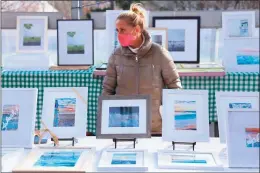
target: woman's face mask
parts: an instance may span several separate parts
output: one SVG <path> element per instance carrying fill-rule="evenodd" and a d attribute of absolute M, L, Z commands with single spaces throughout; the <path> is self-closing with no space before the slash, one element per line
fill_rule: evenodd
<path fill-rule="evenodd" d="M 137 37 L 133 35 L 132 32 L 128 34 L 122 33 L 118 33 L 118 39 L 121 45 L 121 46 L 126 47 L 126 46 L 130 46 L 132 43 L 136 38 Z"/>

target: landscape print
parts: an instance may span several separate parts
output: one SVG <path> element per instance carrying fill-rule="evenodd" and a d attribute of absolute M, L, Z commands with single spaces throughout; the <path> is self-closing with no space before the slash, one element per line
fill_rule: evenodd
<path fill-rule="evenodd" d="M 75 32 L 67 32 L 67 54 L 85 54 L 84 39 L 85 39 L 83 35 L 79 33 L 74 31 Z"/>
<path fill-rule="evenodd" d="M 171 159 L 172 163 L 176 163 L 191 164 L 207 164 L 207 161 L 206 160 L 196 159 L 196 157 L 192 155 L 172 155 Z"/>
<path fill-rule="evenodd" d="M 229 37 L 247 37 L 249 36 L 248 27 L 249 23 L 248 25 L 248 20 L 246 19 L 231 19 L 228 21 Z"/>
<path fill-rule="evenodd" d="M 73 127 L 75 124 L 75 120 L 76 102 L 76 98 L 56 98 L 55 100 L 54 115 L 54 119 L 53 126 L 56 127 Z"/>
<path fill-rule="evenodd" d="M 260 135 L 260 128 L 247 128 L 245 129 L 246 135 L 246 147 L 251 148 L 260 148 L 260 138 L 259 133 Z"/>
<path fill-rule="evenodd" d="M 112 165 L 115 164 L 113 165 L 124 164 L 129 164 L 133 165 L 136 164 L 136 153 L 114 153 L 112 159 L 111 163 Z"/>
<path fill-rule="evenodd" d="M 171 52 L 181 52 L 185 51 L 185 30 L 183 29 L 169 29 L 168 32 L 168 50 Z"/>
<path fill-rule="evenodd" d="M 237 62 L 237 64 L 240 65 L 256 65 L 258 64 L 259 66 L 259 55 L 238 55 L 236 56 Z"/>
<path fill-rule="evenodd" d="M 19 113 L 19 105 L 3 105 L 2 119 L 1 128 L 2 131 L 14 131 L 18 129 Z"/>
<path fill-rule="evenodd" d="M 151 35 L 152 39 L 152 41 L 162 46 L 162 35 L 157 35 L 153 34 L 155 35 Z"/>
<path fill-rule="evenodd" d="M 137 106 L 133 106 L 129 107 L 109 107 L 109 127 L 139 127 L 139 107 Z"/>
<path fill-rule="evenodd" d="M 24 27 L 23 26 L 24 31 L 22 32 L 24 32 L 23 39 L 23 46 L 41 46 L 41 35 L 38 33 L 37 28 L 35 28 L 34 24 L 30 23 L 27 23 L 23 25 Z"/>
<path fill-rule="evenodd" d="M 175 113 L 174 111 L 175 129 L 178 130 L 197 130 L 197 126 L 196 119 L 197 121 L 196 108 L 196 101 L 190 101 L 180 100 L 176 100 L 174 106 Z"/>
<path fill-rule="evenodd" d="M 65 152 L 47 152 L 40 156 L 40 157 L 34 165 L 36 167 L 74 167 L 76 164 L 81 154 L 81 152 L 67 152 L 63 151 Z"/>
<path fill-rule="evenodd" d="M 252 107 L 251 103 L 229 103 L 229 108 L 234 109 L 246 108 L 244 109 L 248 108 L 246 109 L 251 109 Z"/>

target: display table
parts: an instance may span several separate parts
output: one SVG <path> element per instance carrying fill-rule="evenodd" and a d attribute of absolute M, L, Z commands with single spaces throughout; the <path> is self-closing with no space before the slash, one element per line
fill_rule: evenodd
<path fill-rule="evenodd" d="M 96 123 L 97 105 L 98 97 L 101 93 L 102 89 L 103 76 L 99 76 L 93 77 L 94 67 L 92 67 L 87 70 L 66 70 L 34 71 L 2 71 L 2 88 L 38 88 L 37 116 L 36 123 L 36 129 L 40 129 L 40 118 L 42 109 L 43 97 L 43 91 L 44 87 L 88 87 L 89 91 L 88 98 L 88 104 L 87 131 L 95 134 L 96 130 Z M 182 85 L 184 89 L 204 90 L 204 89 L 209 91 L 209 100 L 208 104 L 209 108 L 209 118 L 210 122 L 217 122 L 215 96 L 215 91 L 233 91 L 256 92 L 260 92 L 259 85 L 259 73 L 227 73 L 223 76 L 182 76 L 181 79 Z"/>
<path fill-rule="evenodd" d="M 138 143 L 136 145 L 136 149 L 147 149 L 149 153 L 147 161 L 149 168 L 148 172 L 202 172 L 202 170 L 191 170 L 169 169 L 158 169 L 157 167 L 156 154 L 157 150 L 164 149 L 171 149 L 171 143 L 162 141 L 161 137 L 154 137 L 150 139 L 138 139 Z M 216 153 L 216 159 L 220 160 L 224 166 L 222 172 L 259 172 L 259 169 L 247 169 L 231 168 L 233 169 L 227 167 L 227 162 L 226 157 L 223 151 L 225 145 L 219 143 L 219 138 L 211 138 L 209 143 L 198 143 L 195 147 L 195 151 L 206 152 L 211 152 Z M 99 159 L 102 150 L 106 149 L 110 149 L 114 147 L 114 144 L 111 139 L 96 139 L 96 137 L 87 137 L 79 139 L 78 143 L 74 146 L 89 147 L 96 147 L 96 154 L 95 158 L 93 162 L 93 172 L 96 171 L 96 165 Z M 4 162 L 5 171 L 11 171 L 20 160 L 23 159 L 30 150 L 25 150 L 24 154 L 19 157 L 14 157 Z M 127 143 L 119 143 L 119 148 L 131 148 L 133 143 Z M 60 142 L 61 146 L 69 146 L 72 144 L 68 142 Z M 41 145 L 41 147 L 53 146 L 50 140 L 48 144 Z M 182 146 L 177 146 L 177 150 L 182 148 Z M 35 146 L 36 148 L 40 146 Z M 208 170 L 205 172 L 209 172 Z"/>

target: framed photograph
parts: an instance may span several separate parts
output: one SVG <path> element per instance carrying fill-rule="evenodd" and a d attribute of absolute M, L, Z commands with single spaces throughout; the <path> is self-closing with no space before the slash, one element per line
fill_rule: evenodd
<path fill-rule="evenodd" d="M 167 89 L 163 89 L 163 102 L 162 125 L 162 138 L 164 141 L 185 142 L 191 142 L 189 143 L 198 142 L 209 142 L 209 131 L 208 96 L 208 90 L 183 90 Z"/>
<path fill-rule="evenodd" d="M 106 24 L 107 40 L 108 50 L 108 54 L 111 54 L 116 48 L 120 46 L 120 44 L 118 40 L 116 28 L 116 20 L 119 15 L 124 12 L 126 12 L 129 10 L 106 10 Z M 146 14 L 145 27 L 148 28 L 149 24 L 149 11 L 147 11 Z M 108 59 L 107 60 L 108 62 Z"/>
<path fill-rule="evenodd" d="M 153 27 L 166 28 L 168 29 L 168 50 L 171 54 L 175 63 L 199 63 L 200 61 L 200 17 L 198 16 L 187 16 L 183 17 L 177 16 L 179 17 L 153 17 Z"/>
<path fill-rule="evenodd" d="M 86 137 L 87 122 L 88 88 L 86 87 L 74 87 L 48 88 L 44 88 L 43 108 L 42 111 L 42 120 L 51 131 L 59 138 Z"/>
<path fill-rule="evenodd" d="M 100 96 L 98 102 L 97 130 L 96 134 L 97 138 L 121 138 L 119 139 L 128 138 L 126 139 L 135 138 L 147 138 L 151 137 L 150 129 L 151 123 L 151 100 L 150 96 L 146 95 L 134 95 L 130 96 Z"/>
<path fill-rule="evenodd" d="M 132 171 L 136 171 L 140 172 L 144 171 L 148 171 L 148 167 L 146 163 L 147 159 L 147 151 L 145 150 L 122 149 L 108 149 L 110 150 L 106 150 L 102 151 L 98 164 L 97 169 L 99 171 L 111 171 L 109 172 L 118 171 L 125 172 Z"/>
<path fill-rule="evenodd" d="M 236 12 L 222 12 L 222 26 L 224 37 L 225 38 L 244 37 L 252 37 L 253 35 L 254 30 L 255 26 L 255 12 L 253 11 L 240 11 Z"/>
<path fill-rule="evenodd" d="M 12 172 L 12 170 L 17 163 L 22 159 L 26 152 L 23 151 L 25 151 L 24 148 L 1 148 L 1 172 Z"/>
<path fill-rule="evenodd" d="M 36 117 L 37 97 L 38 93 L 38 89 L 34 88 L 2 88 L 2 109 L 1 126 L 2 142 L 1 147 L 6 148 L 10 147 L 13 148 L 32 148 L 33 144 Z"/>
<path fill-rule="evenodd" d="M 162 46 L 167 49 L 168 49 L 168 29 L 166 28 L 147 28 L 146 30 L 148 31 L 151 37 L 151 40 L 156 43 Z"/>
<path fill-rule="evenodd" d="M 222 164 L 221 164 L 220 160 L 217 159 L 217 155 L 213 153 L 188 151 L 183 151 L 163 150 L 159 150 L 157 154 L 157 158 L 158 168 L 165 169 L 173 169 L 194 170 L 211 170 L 218 171 L 223 170 Z"/>
<path fill-rule="evenodd" d="M 223 52 L 224 56 L 223 59 L 223 63 L 227 72 L 258 72 L 259 74 L 259 36 L 258 38 L 254 37 L 250 38 L 241 38 L 225 39 L 224 42 Z"/>
<path fill-rule="evenodd" d="M 229 167 L 233 168 L 237 167 L 238 168 L 259 168 L 259 153 L 260 145 L 259 136 L 260 132 L 259 123 L 259 110 L 253 109 L 252 110 L 246 109 L 235 110 L 230 108 L 228 111 L 228 116 L 226 117 L 228 125 L 227 128 L 227 143 L 228 163 Z"/>
<path fill-rule="evenodd" d="M 90 172 L 92 171 L 93 159 L 95 153 L 95 149 L 93 148 L 65 147 L 67 148 L 57 147 L 51 148 L 38 148 L 31 151 L 27 156 L 27 157 L 22 160 L 23 161 L 13 169 L 13 172 L 56 172 L 77 173 L 81 173 Z"/>
<path fill-rule="evenodd" d="M 74 66 L 93 65 L 94 63 L 94 23 L 93 19 L 86 19 L 82 20 L 72 19 L 70 20 L 57 20 L 57 54 L 58 60 L 57 62 L 59 66 Z"/>
<path fill-rule="evenodd" d="M 234 109 L 232 110 L 243 109 L 250 109 L 248 110 L 255 109 L 259 109 L 259 92 L 230 92 L 216 91 L 216 106 L 218 121 L 218 125 L 220 142 L 222 143 L 226 143 L 226 133 L 228 124 L 226 124 L 226 119 L 228 115 L 228 109 Z"/>
<path fill-rule="evenodd" d="M 16 52 L 21 53 L 43 53 L 48 51 L 48 17 L 46 16 L 17 16 L 17 29 L 16 48 Z"/>

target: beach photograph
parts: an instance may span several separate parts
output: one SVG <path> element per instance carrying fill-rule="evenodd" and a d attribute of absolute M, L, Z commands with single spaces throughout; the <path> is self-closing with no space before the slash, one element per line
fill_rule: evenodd
<path fill-rule="evenodd" d="M 185 30 L 183 29 L 169 29 L 168 32 L 168 50 L 171 52 L 181 52 L 185 51 Z"/>
<path fill-rule="evenodd" d="M 14 131 L 18 129 L 19 113 L 19 105 L 3 105 L 2 116 L 1 130 L 4 131 Z"/>
<path fill-rule="evenodd" d="M 75 124 L 75 120 L 76 102 L 76 98 L 56 98 L 55 100 L 54 115 L 54 119 L 53 126 L 56 127 L 73 127 Z"/>
<path fill-rule="evenodd" d="M 157 35 L 153 34 L 155 35 L 151 35 L 152 41 L 162 46 L 162 35 Z"/>
<path fill-rule="evenodd" d="M 246 135 L 246 147 L 249 148 L 259 148 L 260 146 L 260 138 L 259 136 L 260 132 L 260 128 L 247 128 L 245 129 Z"/>
<path fill-rule="evenodd" d="M 137 106 L 131 106 L 127 107 L 109 107 L 109 127 L 139 127 L 139 107 Z"/>
<path fill-rule="evenodd" d="M 236 56 L 237 62 L 237 64 L 240 65 L 256 65 L 258 64 L 259 66 L 259 55 L 238 55 Z"/>
<path fill-rule="evenodd" d="M 47 152 L 40 156 L 40 157 L 34 165 L 34 167 L 74 167 L 76 164 L 81 154 L 81 152 L 67 152 L 63 151 L 65 152 Z"/>
<path fill-rule="evenodd" d="M 244 108 L 251 109 L 252 107 L 251 103 L 229 103 L 229 108 L 234 109 L 239 109 Z"/>
<path fill-rule="evenodd" d="M 112 159 L 111 163 L 112 165 L 125 164 L 123 165 L 128 164 L 132 164 L 130 165 L 136 164 L 136 153 L 114 153 Z"/>
<path fill-rule="evenodd" d="M 249 36 L 248 27 L 248 20 L 246 19 L 229 19 L 227 25 L 228 23 L 229 37 L 247 37 Z"/>
<path fill-rule="evenodd" d="M 174 163 L 189 164 L 207 164 L 207 161 L 205 160 L 200 159 L 196 159 L 196 156 L 194 155 L 175 155 L 175 154 L 171 156 L 171 162 Z"/>
<path fill-rule="evenodd" d="M 79 33 L 78 33 L 74 31 L 72 32 L 67 32 L 67 54 L 84 54 L 85 52 L 84 41 L 86 38 Z"/>
<path fill-rule="evenodd" d="M 197 130 L 197 124 L 196 119 L 197 121 L 196 108 L 196 101 L 190 101 L 180 100 L 176 100 L 174 104 L 174 113 L 175 129 L 178 130 Z"/>
<path fill-rule="evenodd" d="M 23 24 L 23 46 L 41 46 L 41 34 L 38 29 L 40 27 L 38 26 L 37 28 L 37 23 L 27 23 Z"/>

